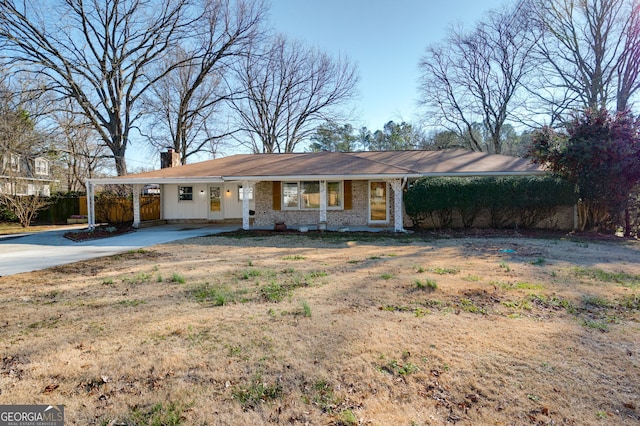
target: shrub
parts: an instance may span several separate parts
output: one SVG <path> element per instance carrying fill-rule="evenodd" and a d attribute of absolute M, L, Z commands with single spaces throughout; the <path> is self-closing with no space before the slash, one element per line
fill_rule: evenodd
<path fill-rule="evenodd" d="M 472 227 L 480 212 L 488 212 L 491 226 L 498 228 L 509 226 L 532 227 L 554 214 L 560 206 L 576 204 L 576 197 L 573 187 L 564 180 L 547 176 L 532 176 L 530 177 L 502 177 L 496 178 L 478 177 L 464 178 L 448 177 L 426 178 L 417 180 L 406 192 L 404 198 L 407 215 L 412 219 L 414 227 L 425 227 L 429 219 L 433 227 L 453 227 L 453 214 L 457 214 L 463 227 Z"/>

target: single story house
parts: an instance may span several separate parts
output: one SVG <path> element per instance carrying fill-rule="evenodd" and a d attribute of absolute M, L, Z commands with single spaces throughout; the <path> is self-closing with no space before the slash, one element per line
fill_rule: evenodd
<path fill-rule="evenodd" d="M 139 194 L 146 185 L 158 185 L 161 199 L 161 219 L 167 221 L 242 221 L 243 229 L 271 227 L 280 221 L 291 227 L 304 226 L 333 227 L 380 226 L 403 232 L 403 189 L 408 182 L 427 176 L 513 176 L 544 174 L 544 170 L 527 159 L 462 150 L 414 151 L 288 153 L 284 154 L 240 154 L 192 164 L 168 167 L 155 171 L 110 178 L 94 178 L 87 181 L 89 226 L 95 226 L 95 211 L 94 198 L 96 185 L 109 184 L 128 184 L 134 186 L 134 227 L 140 224 L 140 207 Z"/>

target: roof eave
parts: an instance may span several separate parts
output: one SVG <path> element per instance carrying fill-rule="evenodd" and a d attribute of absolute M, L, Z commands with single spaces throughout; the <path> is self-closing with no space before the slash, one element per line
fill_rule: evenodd
<path fill-rule="evenodd" d="M 86 180 L 87 183 L 96 184 L 143 184 L 141 185 L 150 184 L 170 184 L 193 183 L 219 183 L 223 182 L 223 178 L 219 176 L 197 177 L 167 177 L 145 178 L 129 178 L 125 177 L 99 178 L 91 178 Z"/>
<path fill-rule="evenodd" d="M 196 177 L 172 177 L 138 178 L 117 177 L 107 178 L 95 178 L 87 179 L 87 183 L 96 184 L 174 184 L 197 183 L 216 183 L 244 181 L 276 181 L 299 180 L 378 180 L 401 179 L 417 179 L 423 177 L 487 177 L 545 175 L 547 172 L 543 170 L 532 170 L 530 171 L 490 171 L 476 172 L 472 171 L 458 172 L 409 173 L 397 174 L 399 173 L 385 174 L 362 174 L 346 175 L 342 174 L 322 175 L 280 175 L 258 176 L 218 176 Z"/>

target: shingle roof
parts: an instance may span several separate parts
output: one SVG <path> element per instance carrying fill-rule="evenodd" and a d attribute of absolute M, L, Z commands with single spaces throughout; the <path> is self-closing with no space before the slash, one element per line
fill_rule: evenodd
<path fill-rule="evenodd" d="M 179 179 L 217 177 L 227 180 L 235 178 L 260 178 L 271 177 L 283 179 L 305 176 L 379 176 L 408 176 L 413 177 L 435 175 L 479 175 L 538 174 L 544 172 L 541 168 L 533 164 L 527 159 L 462 150 L 443 150 L 439 151 L 401 151 L 355 152 L 344 153 L 336 152 L 294 153 L 284 154 L 239 154 L 192 164 L 125 176 L 120 179 L 163 179 L 170 178 Z"/>

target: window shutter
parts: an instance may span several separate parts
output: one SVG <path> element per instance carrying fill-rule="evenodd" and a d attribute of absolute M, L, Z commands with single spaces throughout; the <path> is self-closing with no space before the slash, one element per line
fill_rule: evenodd
<path fill-rule="evenodd" d="M 344 209 L 347 210 L 351 210 L 352 208 L 352 181 L 350 180 L 345 180 L 344 183 Z"/>
<path fill-rule="evenodd" d="M 281 182 L 279 181 L 273 181 L 272 196 L 272 207 L 274 211 L 278 211 L 281 210 Z"/>

